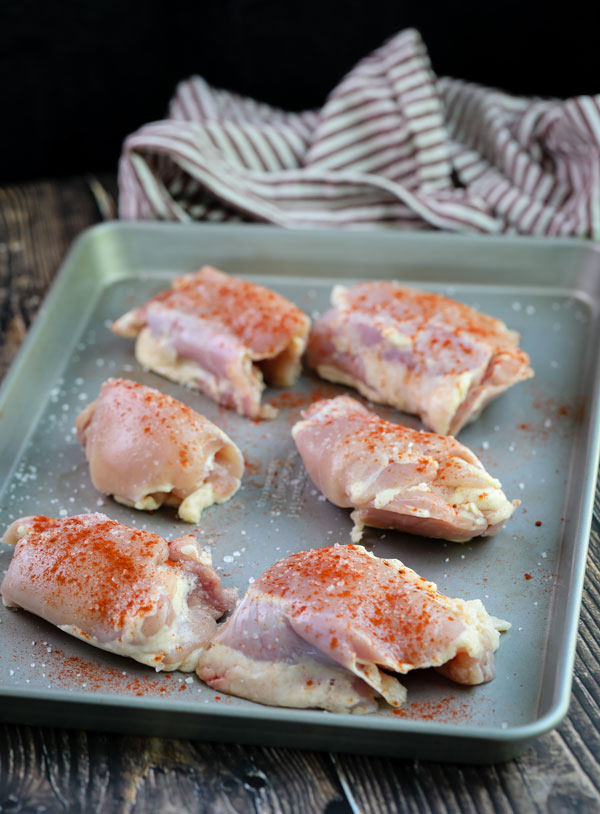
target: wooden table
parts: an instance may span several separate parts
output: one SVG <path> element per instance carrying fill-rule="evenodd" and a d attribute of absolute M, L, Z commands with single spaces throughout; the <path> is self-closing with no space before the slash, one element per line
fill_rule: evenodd
<path fill-rule="evenodd" d="M 0 727 L 0 813 L 18 812 L 93 811 L 124 812 L 324 812 L 338 814 L 362 812 L 504 812 L 509 811 L 600 812 L 600 569 L 600 513 L 596 511 L 584 593 L 570 714 L 557 730 L 539 739 L 522 758 L 505 764 L 483 767 L 217 744 L 6 725 Z M 0 189 L 0 377 L 6 372 L 72 240 L 81 230 L 104 218 L 114 217 L 115 177 L 91 177 L 32 183 Z"/>

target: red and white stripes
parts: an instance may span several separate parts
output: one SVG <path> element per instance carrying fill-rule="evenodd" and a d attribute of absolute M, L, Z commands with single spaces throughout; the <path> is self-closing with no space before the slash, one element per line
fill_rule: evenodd
<path fill-rule="evenodd" d="M 360 62 L 332 92 L 322 110 L 291 113 L 207 85 L 199 76 L 179 83 L 166 120 L 146 125 L 126 139 L 120 164 L 120 215 L 132 219 L 223 220 L 259 220 L 290 227 L 432 228 L 476 232 L 512 232 L 553 236 L 576 235 L 600 239 L 600 96 L 575 98 L 565 102 L 517 98 L 501 92 L 447 78 L 436 80 L 419 32 L 407 29 Z"/>

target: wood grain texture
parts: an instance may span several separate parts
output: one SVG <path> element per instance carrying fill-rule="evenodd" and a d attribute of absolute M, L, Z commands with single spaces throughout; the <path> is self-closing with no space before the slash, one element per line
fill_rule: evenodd
<path fill-rule="evenodd" d="M 97 185 L 101 186 L 110 202 L 116 191 L 114 178 L 102 179 L 91 177 L 56 183 L 50 181 L 0 188 L 0 336 L 2 340 L 0 347 L 0 377 L 4 375 L 73 239 L 84 229 L 101 219 L 100 212 L 93 189 Z M 106 207 L 105 201 L 101 201 L 101 206 Z"/>
<path fill-rule="evenodd" d="M 600 498 L 596 507 L 581 618 L 570 715 L 557 730 L 539 739 L 523 757 L 505 764 L 482 767 L 319 753 L 17 726 L 0 726 L 0 814 L 23 812 L 192 812 L 279 814 L 290 812 L 325 812 L 329 814 L 379 814 L 383 812 L 553 812 L 600 812 Z M 115 213 L 115 178 L 107 176 L 34 183 L 0 189 L 0 377 L 6 372 L 72 240 L 86 227 Z"/>

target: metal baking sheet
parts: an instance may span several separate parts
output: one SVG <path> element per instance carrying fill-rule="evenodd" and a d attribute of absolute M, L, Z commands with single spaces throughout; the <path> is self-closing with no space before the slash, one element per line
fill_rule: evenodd
<path fill-rule="evenodd" d="M 501 638 L 495 681 L 475 688 L 459 687 L 429 670 L 407 676 L 408 704 L 398 715 L 389 711 L 367 716 L 336 715 L 319 711 L 269 708 L 213 692 L 192 675 L 155 673 L 136 663 L 92 649 L 29 614 L 0 608 L 0 716 L 6 721 L 475 762 L 501 761 L 522 752 L 532 739 L 558 724 L 567 710 L 598 457 L 598 307 L 600 300 L 600 252 L 596 245 L 575 241 L 367 232 L 291 232 L 269 227 L 114 223 L 91 229 L 75 243 L 0 394 L 0 528 L 25 513 L 58 516 L 100 509 L 117 520 L 172 537 L 190 529 L 169 510 L 147 515 L 119 505 L 94 491 L 74 430 L 74 419 L 108 376 L 126 376 L 175 395 L 222 426 L 241 447 L 248 461 L 243 487 L 229 503 L 209 509 L 196 531 L 209 548 L 226 584 L 245 590 L 251 580 L 281 557 L 302 549 L 349 541 L 350 513 L 326 502 L 309 483 L 288 431 L 304 406 L 315 398 L 345 391 L 306 374 L 292 391 L 267 391 L 266 398 L 283 408 L 275 421 L 254 424 L 138 366 L 131 343 L 108 331 L 109 321 L 168 285 L 171 277 L 209 263 L 276 289 L 314 316 L 327 306 L 332 284 L 367 279 L 395 279 L 452 296 L 501 318 L 522 334 L 522 345 L 530 354 L 537 377 L 508 391 L 459 436 L 523 504 L 499 536 L 462 545 L 369 529 L 363 541 L 378 556 L 397 557 L 452 596 L 482 599 L 490 612 L 511 621 L 514 627 Z M 379 414 L 417 426 L 418 421 L 380 407 Z M 11 553 L 1 545 L 0 569 L 6 569 Z"/>

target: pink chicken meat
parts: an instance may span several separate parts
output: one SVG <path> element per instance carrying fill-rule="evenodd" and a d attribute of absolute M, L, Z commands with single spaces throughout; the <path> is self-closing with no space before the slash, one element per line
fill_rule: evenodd
<path fill-rule="evenodd" d="M 300 552 L 278 562 L 254 582 L 230 618 L 220 628 L 211 645 L 201 654 L 196 673 L 213 688 L 268 705 L 305 708 L 314 707 L 336 712 L 366 713 L 376 710 L 379 697 L 396 707 L 404 702 L 407 692 L 394 675 L 433 666 L 454 682 L 473 686 L 494 678 L 494 654 L 499 644 L 499 633 L 511 625 L 488 614 L 481 602 L 450 598 L 438 593 L 436 587 L 396 560 L 378 559 L 359 545 L 337 546 Z"/>
<path fill-rule="evenodd" d="M 192 523 L 199 522 L 203 510 L 214 503 L 221 503 L 229 499 L 239 488 L 244 466 L 243 456 L 238 448 L 220 428 L 181 402 L 156 390 L 125 379 L 109 379 L 103 384 L 99 397 L 82 410 L 76 421 L 79 440 L 86 452 L 93 484 L 101 492 L 114 495 L 117 501 L 141 510 L 155 510 L 164 504 L 176 506 L 182 519 Z"/>
<path fill-rule="evenodd" d="M 121 336 L 136 337 L 136 357 L 142 365 L 172 380 L 200 390 L 217 402 L 251 418 L 270 418 L 277 414 L 271 405 L 261 405 L 261 395 L 266 383 L 275 386 L 291 386 L 297 379 L 301 369 L 301 358 L 306 346 L 310 323 L 309 318 L 284 297 L 264 287 L 228 275 L 206 265 L 197 273 L 176 278 L 170 290 L 163 291 L 143 305 L 128 312 L 113 323 L 112 330 Z"/>
<path fill-rule="evenodd" d="M 349 396 L 315 402 L 303 414 L 304 418 L 292 427 L 292 435 L 311 479 L 326 497 L 337 506 L 354 508 L 352 515 L 355 525 L 351 536 L 354 542 L 360 541 L 364 526 L 395 529 L 413 534 L 464 542 L 481 535 L 488 536 L 497 532 L 511 516 L 519 502 L 507 500 L 498 480 L 491 476 L 472 452 L 453 438 L 410 429 L 384 420 Z"/>
<path fill-rule="evenodd" d="M 99 648 L 132 658 L 157 670 L 195 670 L 201 651 L 216 634 L 216 620 L 235 605 L 235 592 L 223 589 L 218 575 L 211 565 L 210 554 L 200 547 L 193 536 L 187 535 L 169 542 L 157 535 L 114 522 L 104 515 L 96 513 L 58 519 L 41 516 L 20 518 L 7 529 L 2 542 L 15 545 L 15 551 L 0 589 L 4 605 L 24 609 L 41 617 L 68 633 Z"/>
<path fill-rule="evenodd" d="M 443 296 L 407 288 L 393 282 L 364 282 L 349 287 L 337 286 L 332 291 L 332 308 L 316 321 L 311 332 L 308 348 L 308 362 L 323 378 L 354 387 L 369 400 L 393 406 L 402 411 L 418 415 L 426 427 L 440 434 L 456 435 L 464 425 L 476 419 L 486 404 L 513 385 L 533 376 L 528 355 L 518 347 L 519 336 L 501 321 Z"/>

